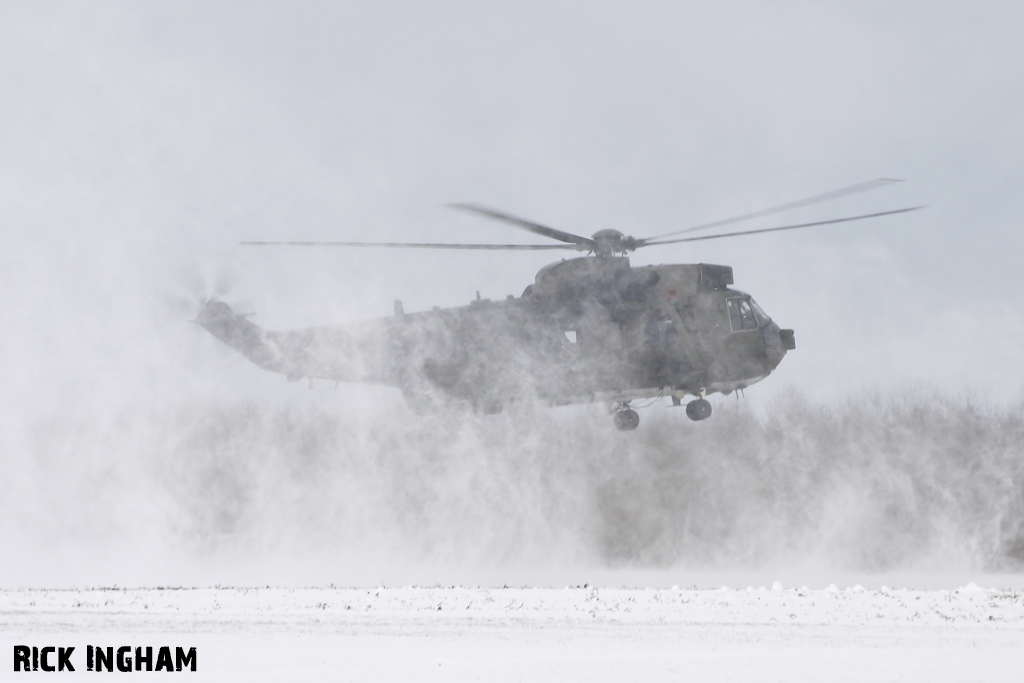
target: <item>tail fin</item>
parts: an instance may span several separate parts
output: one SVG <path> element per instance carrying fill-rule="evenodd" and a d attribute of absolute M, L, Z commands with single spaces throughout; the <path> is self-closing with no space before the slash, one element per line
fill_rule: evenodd
<path fill-rule="evenodd" d="M 207 301 L 197 315 L 193 322 L 197 323 L 205 328 L 208 324 L 216 321 L 235 317 L 236 315 L 229 305 L 216 299 L 212 299 Z"/>
<path fill-rule="evenodd" d="M 271 371 L 294 374 L 287 368 L 281 353 L 276 344 L 268 343 L 265 330 L 246 319 L 244 315 L 235 313 L 228 304 L 215 300 L 209 300 L 192 321 L 205 329 L 218 339 L 240 353 L 258 366 Z"/>

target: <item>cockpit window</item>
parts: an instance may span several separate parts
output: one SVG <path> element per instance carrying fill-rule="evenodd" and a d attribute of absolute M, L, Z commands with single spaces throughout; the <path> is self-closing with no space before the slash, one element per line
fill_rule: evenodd
<path fill-rule="evenodd" d="M 751 305 L 751 300 L 747 298 L 732 298 L 727 300 L 730 322 L 732 331 L 749 330 L 757 329 L 759 325 L 757 318 Z"/>
<path fill-rule="evenodd" d="M 758 319 L 759 323 L 763 325 L 771 322 L 771 319 L 755 301 L 751 298 L 750 303 Z"/>

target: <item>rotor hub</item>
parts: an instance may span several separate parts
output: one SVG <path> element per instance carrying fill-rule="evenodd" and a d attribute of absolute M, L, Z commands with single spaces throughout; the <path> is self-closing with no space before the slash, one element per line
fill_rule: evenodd
<path fill-rule="evenodd" d="M 626 254 L 636 249 L 636 245 L 637 240 L 631 236 L 627 236 L 617 230 L 611 229 L 606 229 L 595 232 L 592 236 L 593 245 L 594 245 L 593 251 L 599 256 L 612 256 L 616 254 Z"/>

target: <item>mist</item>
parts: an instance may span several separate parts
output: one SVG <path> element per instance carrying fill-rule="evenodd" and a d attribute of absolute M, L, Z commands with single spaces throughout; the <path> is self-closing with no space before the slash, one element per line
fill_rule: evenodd
<path fill-rule="evenodd" d="M 1024 558 L 1024 501 L 1022 497 L 1024 416 L 1020 407 L 998 408 L 922 392 L 888 397 L 862 396 L 831 407 L 809 402 L 794 391 L 759 415 L 734 399 L 719 400 L 714 418 L 698 425 L 663 405 L 644 412 L 644 426 L 635 433 L 618 433 L 599 407 L 521 408 L 504 415 L 480 417 L 458 412 L 418 418 L 397 401 L 347 410 L 331 400 L 292 405 L 255 401 L 201 401 L 126 414 L 104 426 L 61 422 L 36 425 L 20 452 L 33 455 L 34 471 L 4 501 L 23 515 L 4 515 L 11 547 L 31 550 L 5 556 L 5 576 L 21 581 L 117 580 L 278 582 L 328 580 L 341 586 L 382 579 L 415 584 L 443 576 L 484 577 L 570 568 L 710 571 L 753 569 L 795 562 L 848 573 L 918 570 L 1018 571 Z"/>
<path fill-rule="evenodd" d="M 1017 40 L 1024 18 L 1017 6 L 893 8 L 886 3 L 825 7 L 806 3 L 637 6 L 564 3 L 485 9 L 469 3 L 359 5 L 250 3 L 2 4 L 0 10 L 0 312 L 0 463 L 7 484 L 0 502 L 0 579 L 7 583 L 427 582 L 502 580 L 507 573 L 552 582 L 566 567 L 613 572 L 683 569 L 712 572 L 810 563 L 832 571 L 1019 571 L 1024 552 L 1021 427 L 1024 346 L 1019 125 L 1024 79 Z M 236 242 L 253 239 L 509 242 L 528 238 L 438 207 L 452 201 L 481 201 L 582 235 L 607 227 L 639 236 L 661 233 L 883 176 L 905 178 L 903 185 L 794 213 L 793 222 L 920 204 L 928 209 L 853 229 L 825 229 L 635 254 L 632 263 L 723 263 L 781 326 L 796 328 L 798 349 L 743 399 L 717 399 L 713 418 L 698 425 L 660 404 L 645 410 L 637 433 L 618 434 L 602 406 L 524 407 L 500 416 L 413 416 L 396 392 L 369 387 L 297 386 L 253 366 L 189 322 L 207 298 L 218 297 L 269 329 L 288 329 L 388 315 L 396 298 L 411 312 L 521 292 L 550 257 L 534 254 L 443 254 L 246 251 Z"/>

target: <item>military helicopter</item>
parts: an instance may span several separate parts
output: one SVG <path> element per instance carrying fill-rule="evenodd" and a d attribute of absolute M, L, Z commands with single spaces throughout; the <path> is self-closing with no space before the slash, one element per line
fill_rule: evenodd
<path fill-rule="evenodd" d="M 552 405 L 604 401 L 619 431 L 635 430 L 641 421 L 631 402 L 668 396 L 676 407 L 688 396 L 685 413 L 693 421 L 705 420 L 713 413 L 708 394 L 738 392 L 766 378 L 795 346 L 794 330 L 780 328 L 748 294 L 733 288 L 733 271 L 728 265 L 680 264 L 631 267 L 628 254 L 640 248 L 828 225 L 892 215 L 923 208 L 913 207 L 821 221 L 734 232 L 681 236 L 802 207 L 899 182 L 882 178 L 771 208 L 647 238 L 637 238 L 606 228 L 586 238 L 476 204 L 456 204 L 451 207 L 503 222 L 554 240 L 557 244 L 463 244 L 368 242 L 242 242 L 248 246 L 354 247 L 480 250 L 576 250 L 588 255 L 545 265 L 520 296 L 494 301 L 479 297 L 465 306 L 406 314 L 400 300 L 394 302 L 394 315 L 380 319 L 291 331 L 266 331 L 218 300 L 207 301 L 194 321 L 261 368 L 283 374 L 290 381 L 321 379 L 370 383 L 399 388 L 412 410 L 424 413 L 459 404 L 484 413 L 496 413 L 514 402 L 539 401 Z"/>

